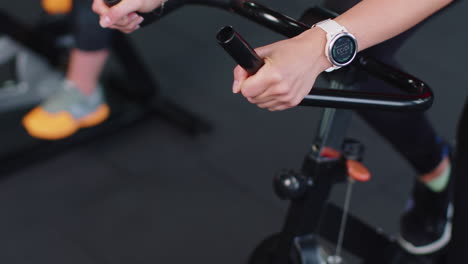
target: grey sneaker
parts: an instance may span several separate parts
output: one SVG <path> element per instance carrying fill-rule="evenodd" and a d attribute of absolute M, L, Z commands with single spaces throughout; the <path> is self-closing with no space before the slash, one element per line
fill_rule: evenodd
<path fill-rule="evenodd" d="M 105 100 L 101 86 L 97 87 L 94 93 L 90 95 L 85 95 L 80 92 L 72 82 L 68 81 L 63 81 L 59 90 L 46 100 L 39 106 L 30 111 L 23 119 L 23 125 L 31 136 L 42 139 L 53 140 L 63 139 L 72 135 L 81 128 L 94 126 L 100 124 L 109 117 L 110 110 Z"/>

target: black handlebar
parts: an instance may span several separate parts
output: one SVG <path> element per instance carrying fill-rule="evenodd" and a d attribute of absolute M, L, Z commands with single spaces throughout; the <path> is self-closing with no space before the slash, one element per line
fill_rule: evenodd
<path fill-rule="evenodd" d="M 230 26 L 226 26 L 218 32 L 217 37 L 218 42 L 233 59 L 243 68 L 251 75 L 255 74 L 264 64 L 264 60 L 258 56 L 251 46 Z"/>
<path fill-rule="evenodd" d="M 109 7 L 111 7 L 119 3 L 121 0 L 104 0 L 104 3 Z"/>
<path fill-rule="evenodd" d="M 427 84 L 417 78 L 365 55 L 359 54 L 355 57 L 354 65 L 402 90 L 406 94 L 372 93 L 344 90 L 314 88 L 304 99 L 300 105 L 313 106 L 356 109 L 360 108 L 371 109 L 400 110 L 404 111 L 413 110 L 427 110 L 433 103 L 433 93 Z M 150 13 L 142 14 L 145 18 L 144 25 L 155 21 L 186 4 L 196 4 L 220 8 L 243 16 L 276 32 L 289 37 L 293 37 L 302 33 L 310 28 L 310 26 L 268 8 L 252 1 L 240 0 L 170 0 L 165 3 L 164 8 L 159 8 Z M 234 58 L 237 63 L 246 69 L 249 73 L 253 74 L 263 65 L 263 61 L 243 38 L 230 27 L 225 27 L 217 34 L 217 39 L 221 46 Z M 337 15 L 324 9 L 317 9 L 317 22 Z M 122 0 L 103 0 L 115 4 Z"/>
<path fill-rule="evenodd" d="M 423 82 L 407 74 L 390 67 L 375 60 L 361 56 L 359 64 L 368 71 L 388 82 L 397 86 L 407 93 L 403 95 L 399 94 L 375 93 L 358 92 L 356 91 L 314 88 L 309 95 L 306 96 L 300 105 L 307 106 L 315 106 L 339 108 L 347 108 L 351 109 L 364 108 L 395 110 L 424 110 L 428 108 L 432 102 L 432 92 Z M 230 54 L 232 58 L 250 74 L 254 74 L 263 66 L 264 62 L 255 52 L 245 40 L 230 26 L 226 26 L 219 31 L 217 35 L 218 43 Z M 393 72 L 392 76 L 383 73 Z"/>

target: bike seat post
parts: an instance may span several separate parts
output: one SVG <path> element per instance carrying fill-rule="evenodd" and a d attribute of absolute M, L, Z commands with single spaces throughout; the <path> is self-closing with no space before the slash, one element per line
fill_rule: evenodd
<path fill-rule="evenodd" d="M 329 108 L 323 110 L 319 127 L 312 145 L 311 150 L 306 156 L 303 164 L 302 173 L 307 180 L 306 182 L 312 182 L 306 189 L 304 195 L 297 199 L 291 199 L 291 203 L 289 208 L 287 217 L 281 232 L 281 236 L 279 241 L 277 250 L 274 255 L 272 264 L 282 263 L 289 258 L 289 253 L 291 250 L 291 242 L 294 238 L 299 237 L 316 232 L 320 222 L 319 220 L 323 210 L 326 206 L 330 192 L 334 184 L 344 179 L 346 174 L 345 165 L 340 153 L 341 147 L 345 139 L 346 131 L 352 116 L 352 112 L 348 110 Z M 329 75 L 331 78 L 330 84 L 332 89 L 342 89 L 349 88 L 350 83 L 343 82 L 342 76 L 352 74 L 352 72 L 345 70 L 337 74 Z M 325 155 L 326 151 L 331 150 L 336 150 L 337 156 L 329 155 Z"/>
<path fill-rule="evenodd" d="M 319 160 L 325 146 L 339 151 L 344 140 L 347 128 L 351 120 L 352 114 L 351 110 L 330 108 L 324 108 L 321 118 L 312 147 L 312 156 Z M 336 75 L 331 75 L 330 88 L 340 90 L 345 89 L 348 85 L 338 80 Z M 340 74 L 353 74 L 348 71 Z"/>

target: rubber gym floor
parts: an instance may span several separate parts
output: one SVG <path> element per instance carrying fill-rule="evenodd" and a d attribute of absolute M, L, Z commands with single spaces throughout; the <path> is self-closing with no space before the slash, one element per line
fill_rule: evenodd
<path fill-rule="evenodd" d="M 152 73 L 157 77 L 165 94 L 212 123 L 214 131 L 194 139 L 162 120 L 155 118 L 94 142 L 71 149 L 56 157 L 3 176 L 0 182 L 0 263 L 34 264 L 47 263 L 89 264 L 122 263 L 245 263 L 249 254 L 259 241 L 280 228 L 287 204 L 275 197 L 271 185 L 272 176 L 280 168 L 298 168 L 314 136 L 321 110 L 317 108 L 298 108 L 282 112 L 271 113 L 257 108 L 231 92 L 233 61 L 217 46 L 214 36 L 219 28 L 227 24 L 233 25 L 255 46 L 265 45 L 282 37 L 239 17 L 206 7 L 188 6 L 131 36 Z M 448 141 L 453 141 L 456 122 L 468 89 L 466 70 L 468 35 L 463 21 L 468 5 L 463 2 L 436 16 L 401 48 L 398 55 L 408 71 L 429 83 L 436 93 L 435 103 L 427 113 L 440 135 Z M 365 163 L 373 174 L 372 182 L 356 185 L 351 206 L 352 213 L 392 234 L 397 233 L 399 213 L 403 210 L 415 172 L 391 147 L 362 121 L 355 116 L 348 134 L 366 144 Z M 1 7 L 27 23 L 38 21 L 39 1 L 4 1 Z M 23 109 L 14 112 L 1 114 L 1 144 L 18 140 L 21 135 L 10 133 L 11 129 L 18 128 Z M 299 17 L 304 9 L 312 5 L 313 1 L 298 0 L 282 1 L 261 1 L 293 17 Z M 345 186 L 338 186 L 333 193 L 333 201 L 341 205 Z M 107 70 L 117 67 L 111 58 Z"/>

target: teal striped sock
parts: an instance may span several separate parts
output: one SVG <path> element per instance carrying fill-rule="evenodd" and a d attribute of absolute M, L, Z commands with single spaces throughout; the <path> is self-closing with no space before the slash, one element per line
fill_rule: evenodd
<path fill-rule="evenodd" d="M 424 184 L 430 189 L 435 192 L 442 192 L 446 187 L 449 181 L 451 172 L 451 166 L 450 163 L 441 175 L 440 175 L 436 178 Z"/>

